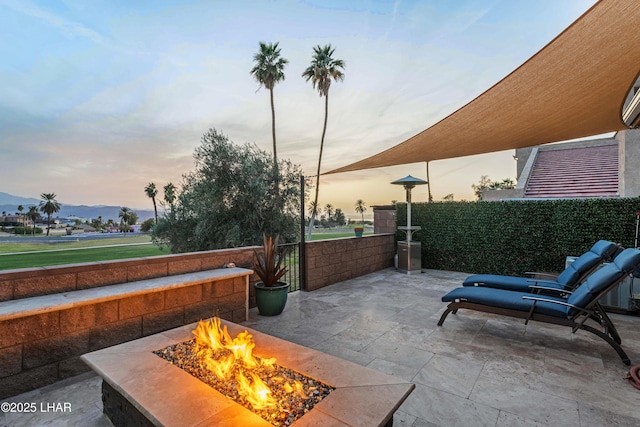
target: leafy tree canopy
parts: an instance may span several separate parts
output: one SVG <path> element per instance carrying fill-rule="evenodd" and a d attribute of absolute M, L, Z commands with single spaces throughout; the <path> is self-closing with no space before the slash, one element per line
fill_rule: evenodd
<path fill-rule="evenodd" d="M 274 165 L 270 155 L 253 144 L 237 145 L 216 129 L 210 129 L 202 136 L 201 145 L 194 151 L 195 171 L 183 175 L 182 189 L 175 188 L 175 200 L 170 211 L 164 214 L 152 231 L 153 239 L 162 244 L 168 244 L 174 253 L 208 250 L 261 244 L 263 233 L 280 236 L 281 241 L 291 242 L 299 239 L 300 167 L 288 161 L 279 160 L 278 164 L 279 184 L 279 198 L 274 197 Z"/>

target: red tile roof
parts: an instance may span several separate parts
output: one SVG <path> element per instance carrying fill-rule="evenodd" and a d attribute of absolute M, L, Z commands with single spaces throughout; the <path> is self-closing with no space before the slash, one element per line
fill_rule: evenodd
<path fill-rule="evenodd" d="M 525 198 L 576 198 L 599 197 L 618 197 L 618 147 L 616 143 L 602 146 L 539 151 L 525 191 Z"/>

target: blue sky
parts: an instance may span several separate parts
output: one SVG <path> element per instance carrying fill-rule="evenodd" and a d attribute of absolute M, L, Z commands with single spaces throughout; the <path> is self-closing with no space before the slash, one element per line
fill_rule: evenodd
<path fill-rule="evenodd" d="M 289 60 L 284 79 L 275 89 L 278 154 L 300 164 L 309 176 L 315 171 L 322 127 L 324 101 L 300 75 L 311 59 L 313 45 L 333 44 L 336 57 L 346 61 L 345 81 L 331 86 L 329 119 L 322 168 L 325 172 L 384 150 L 427 128 L 483 92 L 539 50 L 591 6 L 595 0 L 558 0 L 360 1 L 150 1 L 76 0 L 54 1 L 0 0 L 0 183 L 0 191 L 35 198 L 44 192 L 55 192 L 60 202 L 74 204 L 106 204 L 148 209 L 150 201 L 142 191 L 147 182 L 180 184 L 182 174 L 193 169 L 192 155 L 206 129 L 214 126 L 237 143 L 252 142 L 271 152 L 270 114 L 268 92 L 260 89 L 249 73 L 259 41 L 279 42 L 283 56 Z M 332 203 L 351 216 L 357 198 L 371 206 L 405 198 L 402 189 L 388 183 L 409 173 L 425 178 L 424 163 L 322 177 L 319 203 Z M 493 179 L 515 178 L 515 163 L 512 151 L 431 162 L 430 167 L 433 197 L 437 200 L 452 192 L 456 200 L 473 198 L 471 187 L 484 174 Z M 417 193 L 413 200 L 424 200 L 427 194 Z"/>

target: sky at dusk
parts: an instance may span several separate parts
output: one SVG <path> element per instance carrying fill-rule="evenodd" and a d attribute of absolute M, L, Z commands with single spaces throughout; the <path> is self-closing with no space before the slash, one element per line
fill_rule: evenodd
<path fill-rule="evenodd" d="M 415 135 L 469 102 L 523 63 L 592 6 L 596 0 L 522 0 L 322 1 L 318 0 L 228 1 L 0 0 L 0 191 L 29 198 L 53 192 L 61 203 L 152 208 L 143 188 L 151 181 L 160 189 L 169 181 L 179 186 L 183 174 L 193 170 L 193 153 L 206 129 L 215 127 L 236 143 L 254 143 L 271 154 L 271 116 L 268 90 L 261 89 L 250 73 L 259 42 L 278 42 L 286 59 L 285 77 L 274 89 L 279 157 L 301 165 L 306 175 L 315 174 L 324 114 L 324 100 L 300 75 L 309 64 L 313 46 L 331 44 L 335 49 L 334 57 L 346 61 L 345 80 L 330 87 L 329 114 L 322 168 L 325 172 L 380 152 Z M 425 179 L 425 163 L 330 175 L 321 178 L 320 206 L 330 203 L 352 217 L 355 200 L 362 199 L 370 206 L 404 199 L 404 189 L 388 183 L 409 174 Z M 430 177 L 435 201 L 452 192 L 456 200 L 473 200 L 472 186 L 484 174 L 495 180 L 516 176 L 513 151 L 430 162 Z M 414 191 L 414 201 L 426 200 L 426 187 Z"/>

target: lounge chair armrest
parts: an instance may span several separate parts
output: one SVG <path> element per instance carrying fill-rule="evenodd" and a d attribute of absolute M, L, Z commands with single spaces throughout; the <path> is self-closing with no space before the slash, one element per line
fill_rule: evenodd
<path fill-rule="evenodd" d="M 559 294 L 570 294 L 573 292 L 568 290 L 552 287 L 541 286 L 535 285 L 530 285 L 529 288 L 533 290 L 539 290 L 550 291 L 555 292 Z"/>
<path fill-rule="evenodd" d="M 576 306 L 563 301 L 559 301 L 551 299 L 535 297 L 536 296 L 524 296 L 521 298 L 528 300 L 532 300 L 536 302 L 547 302 L 561 305 L 573 308 L 582 312 L 586 313 L 590 313 L 589 311 L 581 307 Z"/>
<path fill-rule="evenodd" d="M 557 278 L 560 275 L 556 274 L 547 273 L 539 272 L 524 272 L 525 276 L 540 276 L 547 277 L 553 279 Z"/>
<path fill-rule="evenodd" d="M 541 280 L 532 278 L 528 278 L 527 281 L 536 284 L 540 283 L 543 284 L 558 284 L 558 282 L 551 280 Z M 533 284 L 532 286 L 534 286 Z"/>

